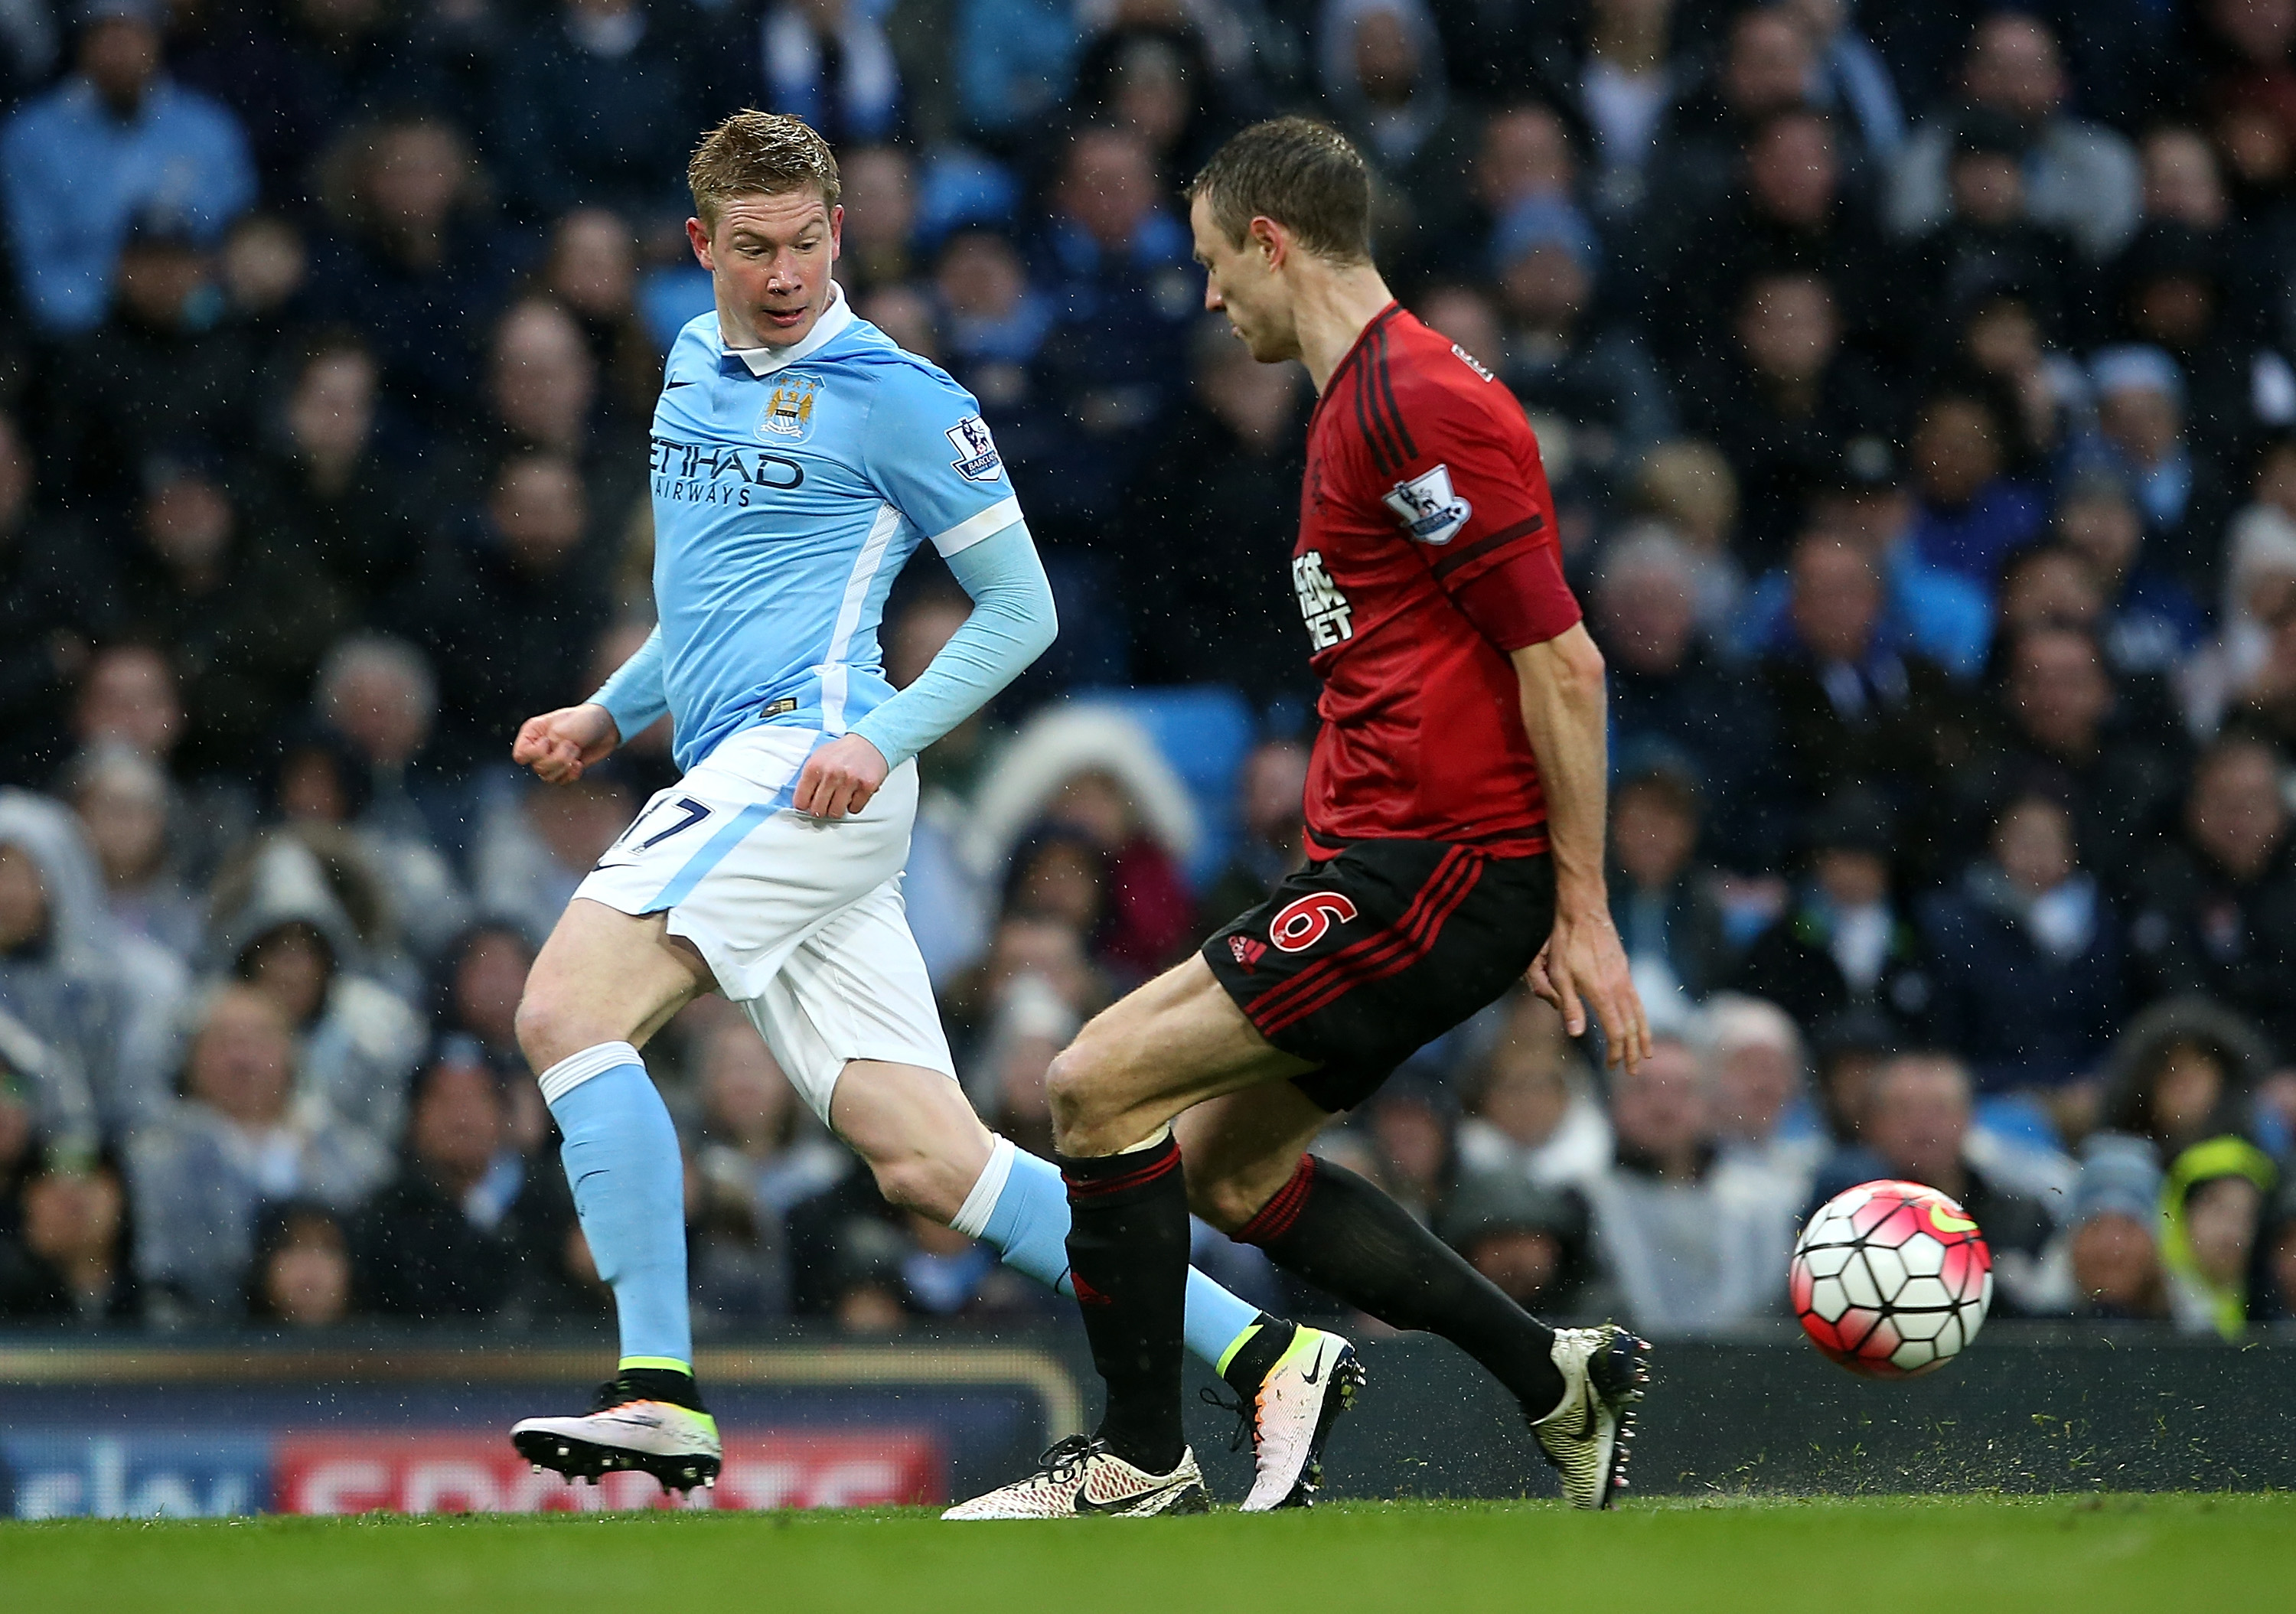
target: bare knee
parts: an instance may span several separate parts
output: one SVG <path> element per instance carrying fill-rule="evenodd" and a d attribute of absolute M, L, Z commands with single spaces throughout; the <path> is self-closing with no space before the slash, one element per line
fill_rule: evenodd
<path fill-rule="evenodd" d="M 580 1050 L 609 1038 L 590 1036 L 578 1005 L 537 973 L 530 976 L 515 1013 L 514 1027 L 519 1045 L 533 1070 L 539 1074 Z"/>
<path fill-rule="evenodd" d="M 953 1220 L 971 1184 L 960 1183 L 948 1161 L 922 1153 L 905 1151 L 896 1156 L 869 1159 L 868 1163 L 880 1194 L 891 1205 L 917 1212 L 944 1225 Z"/>
<path fill-rule="evenodd" d="M 1113 1153 L 1141 1141 L 1138 1136 L 1126 1135 L 1124 1106 L 1114 1101 L 1108 1064 L 1097 1042 L 1087 1035 L 1055 1056 L 1047 1071 L 1046 1089 L 1055 1137 L 1061 1149 L 1070 1155 L 1095 1156 Z"/>

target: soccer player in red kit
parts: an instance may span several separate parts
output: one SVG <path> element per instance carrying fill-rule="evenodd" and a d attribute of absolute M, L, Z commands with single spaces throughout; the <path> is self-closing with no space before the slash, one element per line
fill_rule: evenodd
<path fill-rule="evenodd" d="M 1109 1403 L 1098 1432 L 1056 1445 L 1033 1475 L 949 1511 L 957 1519 L 1195 1511 L 1209 1501 L 1181 1428 L 1181 1313 L 1191 1208 L 1302 1278 L 1396 1327 L 1436 1331 L 1470 1352 L 1515 1395 L 1573 1506 L 1599 1509 L 1613 1500 L 1647 1347 L 1620 1327 L 1550 1330 L 1525 1313 L 1370 1183 L 1302 1151 L 1333 1114 L 1357 1106 L 1411 1053 L 1494 1001 L 1525 973 L 1577 1036 L 1599 1020 L 1612 1062 L 1638 1063 L 1651 1037 L 1610 913 L 1603 879 L 1604 670 L 1560 569 L 1551 496 L 1522 408 L 1479 362 L 1396 305 L 1369 256 L 1367 171 L 1344 137 L 1306 119 L 1256 125 L 1226 143 L 1193 184 L 1191 220 L 1208 296 L 1261 362 L 1303 361 L 1317 391 L 1292 575 L 1324 692 L 1305 806 L 1309 863 L 1190 959 L 1097 1016 L 1054 1064 L 1049 1079 L 1058 1156 L 1070 1192 L 1071 1278 Z M 1351 1349 L 1333 1342 L 1300 1378 L 1326 1387 L 1325 1430 L 1364 1377 Z M 1279 1324 L 1240 1348 L 1274 1357 L 1296 1346 Z M 1293 1501 L 1312 1500 L 1315 1468 Z"/>

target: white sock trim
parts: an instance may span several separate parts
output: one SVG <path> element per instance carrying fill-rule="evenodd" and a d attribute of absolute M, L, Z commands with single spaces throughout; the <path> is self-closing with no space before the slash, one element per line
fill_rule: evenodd
<path fill-rule="evenodd" d="M 541 1073 L 537 1079 L 546 1103 L 554 1104 L 575 1088 L 612 1069 L 631 1064 L 644 1065 L 637 1049 L 628 1042 L 601 1043 L 570 1055 Z"/>
<path fill-rule="evenodd" d="M 974 1239 L 983 1238 L 988 1222 L 1008 1183 L 1017 1149 L 1007 1138 L 996 1137 L 990 1156 L 950 1225 L 954 1230 Z"/>

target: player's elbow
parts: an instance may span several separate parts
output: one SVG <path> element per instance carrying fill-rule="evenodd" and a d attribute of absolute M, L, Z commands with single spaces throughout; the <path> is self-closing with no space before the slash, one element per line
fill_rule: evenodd
<path fill-rule="evenodd" d="M 1059 624 L 1056 604 L 1048 584 L 1041 584 L 1026 613 L 1026 627 L 1021 637 L 1028 662 L 1032 664 L 1051 648 L 1058 636 Z"/>
<path fill-rule="evenodd" d="M 1543 684 L 1570 701 L 1600 700 L 1604 685 L 1606 664 L 1601 651 L 1581 625 L 1576 625 L 1555 638 L 1517 651 L 1513 657 L 1519 676 L 1527 683 Z"/>

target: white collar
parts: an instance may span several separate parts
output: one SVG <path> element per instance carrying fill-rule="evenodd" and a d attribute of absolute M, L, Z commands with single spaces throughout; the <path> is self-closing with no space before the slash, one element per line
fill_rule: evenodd
<path fill-rule="evenodd" d="M 856 319 L 840 283 L 832 280 L 831 303 L 822 311 L 812 331 L 798 343 L 785 348 L 724 348 L 721 331 L 721 351 L 739 359 L 755 377 L 763 378 L 815 354 L 854 324 Z"/>

